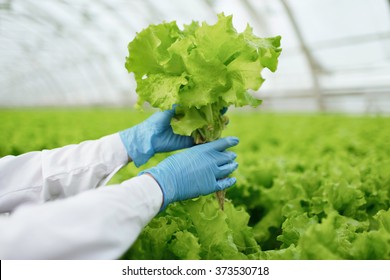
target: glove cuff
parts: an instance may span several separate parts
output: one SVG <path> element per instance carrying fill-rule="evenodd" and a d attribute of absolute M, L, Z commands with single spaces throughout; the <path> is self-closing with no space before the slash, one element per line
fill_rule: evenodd
<path fill-rule="evenodd" d="M 172 183 L 166 180 L 165 176 L 161 173 L 163 173 L 159 168 L 153 167 L 151 168 L 143 171 L 138 174 L 138 176 L 148 173 L 149 174 L 155 179 L 159 186 L 162 192 L 163 196 L 163 203 L 161 207 L 159 212 L 162 212 L 170 203 L 174 202 L 173 198 L 174 196 L 174 192 L 175 190 L 171 187 Z"/>
<path fill-rule="evenodd" d="M 144 164 L 154 155 L 154 151 L 150 142 L 150 138 L 145 137 L 145 135 L 141 133 L 137 133 L 137 126 L 119 132 L 120 137 L 124 145 L 129 156 L 133 161 L 137 168 Z"/>

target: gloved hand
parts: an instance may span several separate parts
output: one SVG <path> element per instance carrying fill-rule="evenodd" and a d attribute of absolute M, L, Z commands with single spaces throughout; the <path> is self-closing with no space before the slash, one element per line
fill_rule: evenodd
<path fill-rule="evenodd" d="M 194 143 L 192 137 L 178 135 L 173 133 L 170 123 L 171 119 L 174 116 L 175 110 L 169 110 L 155 113 L 145 121 L 133 127 L 120 132 L 119 134 L 129 156 L 134 162 L 137 167 L 138 167 L 147 162 L 155 153 L 175 151 L 176 150 L 191 147 Z"/>
<path fill-rule="evenodd" d="M 239 165 L 235 162 L 236 154 L 230 151 L 224 151 L 228 148 L 237 145 L 239 141 L 236 137 L 227 137 L 208 143 L 198 145 L 180 153 L 170 156 L 154 167 L 142 172 L 138 175 L 149 174 L 158 182 L 163 193 L 163 203 L 161 210 L 166 208 L 168 204 L 177 201 L 184 200 L 208 194 L 231 187 L 236 182 L 236 178 L 227 178 Z"/>

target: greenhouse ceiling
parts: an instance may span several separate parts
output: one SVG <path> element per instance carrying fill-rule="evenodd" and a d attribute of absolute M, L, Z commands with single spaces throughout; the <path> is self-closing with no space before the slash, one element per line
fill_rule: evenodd
<path fill-rule="evenodd" d="M 128 54 L 127 46 L 135 35 L 150 24 L 156 24 L 166 21 L 175 21 L 180 25 L 189 23 L 193 20 L 216 23 L 217 14 L 223 12 L 227 15 L 233 15 L 233 23 L 239 32 L 248 24 L 253 27 L 255 34 L 262 37 L 281 35 L 283 49 L 277 73 L 264 73 L 267 80 L 256 96 L 264 100 L 262 108 L 272 110 L 297 111 L 336 111 L 358 113 L 375 113 L 390 112 L 390 1 L 384 0 L 192 0 L 93 0 L 0 0 L 0 107 L 41 106 L 132 106 L 136 98 L 134 78 L 124 68 L 125 58 Z"/>

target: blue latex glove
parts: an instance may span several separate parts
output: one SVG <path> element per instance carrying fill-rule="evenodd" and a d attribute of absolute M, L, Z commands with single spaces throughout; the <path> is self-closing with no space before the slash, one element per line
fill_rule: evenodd
<path fill-rule="evenodd" d="M 147 162 L 155 153 L 175 151 L 176 150 L 191 147 L 194 143 L 192 137 L 178 135 L 173 133 L 170 123 L 171 119 L 174 115 L 175 111 L 174 109 L 156 113 L 143 122 L 133 127 L 120 132 L 119 134 L 129 156 L 134 162 L 137 167 L 138 167 Z"/>
<path fill-rule="evenodd" d="M 165 208 L 170 203 L 200 196 L 223 190 L 231 186 L 236 182 L 236 178 L 227 178 L 239 165 L 235 162 L 236 154 L 230 151 L 224 151 L 227 149 L 238 144 L 238 138 L 232 137 L 227 137 L 208 143 L 198 145 L 180 153 L 170 156 L 154 167 L 141 172 L 140 174 L 150 174 L 158 183 L 163 193 L 163 203 L 161 210 Z"/>

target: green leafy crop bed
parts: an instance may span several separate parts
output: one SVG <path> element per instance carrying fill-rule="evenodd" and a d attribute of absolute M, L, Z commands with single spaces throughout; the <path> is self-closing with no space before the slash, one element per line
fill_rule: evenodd
<path fill-rule="evenodd" d="M 239 168 L 234 174 L 237 178 L 237 184 L 226 193 L 225 211 L 221 211 L 213 195 L 173 204 L 151 221 L 134 245 L 123 257 L 130 259 L 390 259 L 390 118 L 361 116 L 245 113 L 241 112 L 228 112 L 230 122 L 223 134 L 238 136 L 241 142 L 234 150 L 238 155 Z M 89 139 L 94 139 L 138 123 L 150 114 L 124 110 L 81 110 L 0 110 L 0 156 L 56 147 Z M 118 173 L 110 183 L 116 183 L 137 174 L 140 170 L 130 164 Z M 168 155 L 157 155 L 144 168 L 154 165 Z"/>

